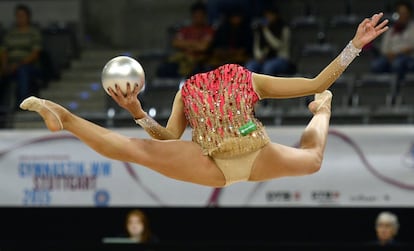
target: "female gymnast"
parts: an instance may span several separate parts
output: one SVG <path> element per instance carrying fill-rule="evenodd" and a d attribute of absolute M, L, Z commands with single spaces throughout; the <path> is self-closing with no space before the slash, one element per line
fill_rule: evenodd
<path fill-rule="evenodd" d="M 328 89 L 360 52 L 363 47 L 388 29 L 388 20 L 380 21 L 384 14 L 380 13 L 365 19 L 358 25 L 355 35 L 339 55 L 314 78 L 286 77 L 277 77 L 254 73 L 239 65 L 227 64 L 208 72 L 197 74 L 189 78 L 177 93 L 173 102 L 172 111 L 166 126 L 162 126 L 146 114 L 137 98 L 140 88 L 136 85 L 128 87 L 128 91 L 125 96 L 118 86 L 109 90 L 111 97 L 122 107 L 130 112 L 136 123 L 145 129 L 152 138 L 149 139 L 130 138 L 94 124 L 73 114 L 63 107 L 51 101 L 29 96 L 20 104 L 21 108 L 39 113 L 50 131 L 67 130 L 100 154 L 112 159 L 140 164 L 173 179 L 213 187 L 222 187 L 242 181 L 263 181 L 285 176 L 295 176 L 312 174 L 320 169 L 325 149 L 330 118 L 332 94 Z M 254 117 L 254 105 L 258 100 L 266 98 L 292 98 L 315 94 L 314 99 L 307 107 L 314 114 L 301 136 L 300 147 L 296 148 L 271 142 L 261 122 Z M 192 129 L 192 141 L 180 140 L 188 124 Z"/>

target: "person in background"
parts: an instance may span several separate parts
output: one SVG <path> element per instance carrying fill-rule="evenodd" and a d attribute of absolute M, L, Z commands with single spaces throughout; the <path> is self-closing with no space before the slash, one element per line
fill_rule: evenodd
<path fill-rule="evenodd" d="M 372 72 L 377 73 L 388 73 L 390 72 L 397 73 L 399 82 L 400 82 L 404 79 L 406 72 L 414 71 L 414 23 L 412 19 L 413 5 L 407 1 L 401 1 L 396 3 L 395 7 L 397 18 L 393 25 L 390 26 L 390 30 L 383 37 L 381 41 L 380 54 L 377 58 L 373 60 L 371 67 Z"/>
<path fill-rule="evenodd" d="M 42 36 L 39 29 L 32 25 L 31 18 L 31 11 L 29 7 L 25 5 L 20 4 L 15 7 L 15 26 L 6 32 L 1 48 L 1 68 L 2 86 L 10 91 L 3 89 L 3 95 L 12 95 L 16 89 L 16 100 L 12 103 L 16 103 L 15 108 L 18 108 L 18 104 L 29 95 L 36 93 L 37 89 L 34 79 L 40 76 L 40 55 L 42 47 Z M 15 82 L 16 86 L 12 86 Z"/>
<path fill-rule="evenodd" d="M 205 66 L 204 66 L 207 55 L 207 50 L 214 36 L 214 30 L 210 24 L 208 23 L 206 7 L 204 3 L 199 1 L 191 5 L 191 24 L 185 26 L 179 29 L 172 40 L 172 46 L 175 50 L 175 51 L 168 60 L 159 67 L 157 75 L 160 77 L 187 77 L 205 70 Z"/>
<path fill-rule="evenodd" d="M 399 221 L 397 216 L 393 213 L 387 211 L 383 211 L 377 216 L 375 224 L 375 228 L 377 239 L 376 244 L 380 246 L 389 246 L 396 245 L 397 243 L 395 239 L 398 233 L 399 227 Z"/>
<path fill-rule="evenodd" d="M 126 231 L 129 238 L 135 242 L 144 244 L 151 243 L 159 243 L 159 238 L 151 231 L 148 216 L 142 210 L 138 209 L 134 209 L 129 212 L 126 217 L 125 226 Z"/>
<path fill-rule="evenodd" d="M 209 62 L 210 69 L 213 69 L 221 65 L 228 63 L 232 63 L 244 65 L 251 56 L 252 54 L 252 49 L 253 35 L 249 20 L 241 7 L 234 7 L 227 10 L 221 23 L 217 27 L 210 49 L 211 56 Z"/>
<path fill-rule="evenodd" d="M 290 52 L 291 31 L 289 25 L 282 19 L 276 6 L 272 6 L 263 10 L 263 18 L 253 23 L 252 27 L 254 31 L 253 50 L 253 58 L 246 63 L 246 68 L 254 72 L 275 76 L 286 74 L 286 75 L 291 73 Z"/>

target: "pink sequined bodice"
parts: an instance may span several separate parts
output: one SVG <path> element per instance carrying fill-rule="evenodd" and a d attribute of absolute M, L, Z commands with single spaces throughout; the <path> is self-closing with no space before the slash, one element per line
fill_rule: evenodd
<path fill-rule="evenodd" d="M 193 130 L 192 137 L 193 141 L 201 145 L 206 150 L 206 154 L 209 154 L 217 149 L 221 152 L 230 150 L 229 146 L 225 146 L 226 139 L 237 138 L 247 138 L 251 140 L 259 139 L 262 140 L 267 138 L 262 125 L 254 116 L 254 104 L 260 99 L 253 88 L 251 77 L 252 73 L 242 66 L 235 64 L 226 64 L 214 70 L 204 73 L 197 74 L 188 79 L 182 87 L 181 93 L 184 104 L 184 111 L 187 119 Z M 257 130 L 247 136 L 241 135 L 238 129 L 250 121 L 257 125 Z M 235 146 L 238 147 L 243 147 L 248 151 L 255 150 L 245 146 Z M 218 148 L 223 147 L 228 149 L 218 149 Z"/>

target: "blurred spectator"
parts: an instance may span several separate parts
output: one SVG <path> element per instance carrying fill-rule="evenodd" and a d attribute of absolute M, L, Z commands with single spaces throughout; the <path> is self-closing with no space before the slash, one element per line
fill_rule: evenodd
<path fill-rule="evenodd" d="M 407 71 L 414 71 L 414 24 L 412 18 L 412 14 L 413 8 L 410 2 L 400 1 L 395 6 L 396 14 L 395 12 L 396 18 L 395 23 L 391 25 L 390 30 L 385 33 L 382 39 L 380 50 L 380 56 L 372 62 L 372 71 L 376 73 L 394 72 L 398 74 L 399 81 L 403 79 Z"/>
<path fill-rule="evenodd" d="M 250 25 L 250 21 L 245 14 L 242 8 L 238 7 L 227 9 L 223 21 L 218 25 L 211 47 L 211 56 L 209 62 L 210 68 L 214 68 L 227 63 L 232 63 L 244 65 L 252 55 L 252 49 L 253 33 Z"/>
<path fill-rule="evenodd" d="M 204 71 L 204 66 L 207 55 L 207 50 L 213 38 L 214 30 L 208 23 L 206 5 L 202 2 L 196 2 L 191 7 L 191 24 L 190 24 L 179 29 L 172 41 L 172 46 L 176 51 L 168 60 L 168 61 L 160 66 L 157 71 L 157 76 L 162 77 L 185 77 Z"/>
<path fill-rule="evenodd" d="M 42 45 L 42 36 L 40 30 L 33 26 L 31 22 L 31 11 L 28 6 L 19 4 L 15 8 L 15 26 L 8 30 L 5 36 L 1 47 L 2 51 L 1 60 L 1 81 L 3 89 L 2 94 L 2 100 L 11 96 L 15 96 L 16 100 L 12 101 L 15 107 L 25 98 L 37 91 L 37 87 L 34 80 L 40 75 L 40 63 L 39 59 Z"/>
<path fill-rule="evenodd" d="M 143 211 L 138 209 L 134 209 L 127 214 L 126 219 L 125 226 L 127 233 L 128 237 L 133 241 L 139 243 L 145 244 L 150 243 L 155 243 L 159 242 L 158 237 L 151 231 L 148 217 Z"/>
<path fill-rule="evenodd" d="M 379 246 L 392 246 L 397 244 L 396 240 L 395 239 L 398 233 L 399 228 L 399 224 L 398 217 L 394 214 L 390 212 L 386 211 L 383 211 L 377 216 L 375 226 L 376 233 L 377 239 L 375 243 L 373 243 Z"/>
<path fill-rule="evenodd" d="M 253 50 L 253 56 L 254 58 L 246 63 L 246 68 L 254 72 L 259 73 L 276 76 L 282 74 L 291 74 L 293 67 L 290 60 L 291 31 L 289 26 L 282 18 L 277 7 L 273 6 L 265 9 L 263 13 L 263 17 L 252 24 L 252 27 L 254 31 Z"/>

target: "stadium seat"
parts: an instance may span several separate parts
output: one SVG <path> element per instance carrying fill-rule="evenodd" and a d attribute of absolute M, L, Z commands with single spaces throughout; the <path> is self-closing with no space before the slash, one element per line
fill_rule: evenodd
<path fill-rule="evenodd" d="M 414 73 L 408 73 L 405 77 L 403 81 L 397 86 L 396 91 L 396 105 L 401 106 L 409 106 L 414 107 Z"/>
<path fill-rule="evenodd" d="M 381 74 L 365 73 L 360 76 L 356 81 L 353 90 L 353 105 L 358 106 L 366 106 L 374 109 L 381 106 L 392 106 L 392 99 L 395 92 L 397 81 L 397 75 L 393 74 L 385 73 Z"/>

